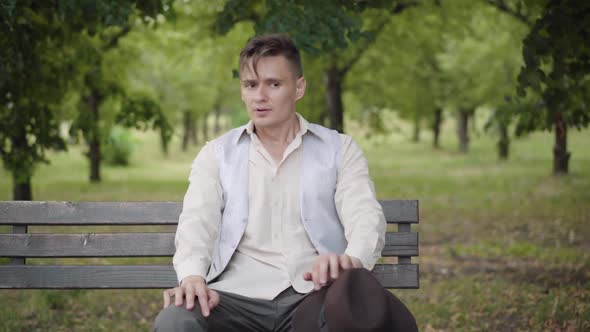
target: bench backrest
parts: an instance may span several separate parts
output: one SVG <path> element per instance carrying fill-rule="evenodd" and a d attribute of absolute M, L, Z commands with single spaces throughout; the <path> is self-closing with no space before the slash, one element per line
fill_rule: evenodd
<path fill-rule="evenodd" d="M 175 272 L 170 264 L 164 265 L 56 265 L 53 259 L 49 264 L 27 264 L 27 258 L 86 258 L 109 257 L 171 257 L 174 253 L 174 233 L 182 207 L 181 202 L 71 202 L 7 201 L 0 203 L 0 225 L 11 225 L 12 233 L 0 233 L 0 257 L 10 257 L 9 262 L 0 266 L 0 288 L 41 289 L 159 288 L 168 288 L 177 285 Z M 388 224 L 397 224 L 397 231 L 388 227 L 383 263 L 376 265 L 373 271 L 385 288 L 419 288 L 419 266 L 411 262 L 411 256 L 418 256 L 418 234 L 411 231 L 411 224 L 418 223 L 418 200 L 389 200 L 381 201 Z M 95 233 L 63 233 L 63 227 L 55 229 L 62 232 L 47 231 L 51 227 L 42 227 L 43 233 L 34 233 L 36 226 L 92 226 L 96 225 L 109 226 L 109 231 L 120 226 L 123 232 Z M 139 226 L 171 225 L 167 232 L 146 232 L 143 226 L 137 232 L 129 231 L 130 225 Z M 397 262 L 392 262 L 391 257 L 397 257 Z M 73 228 L 79 232 L 85 227 Z"/>

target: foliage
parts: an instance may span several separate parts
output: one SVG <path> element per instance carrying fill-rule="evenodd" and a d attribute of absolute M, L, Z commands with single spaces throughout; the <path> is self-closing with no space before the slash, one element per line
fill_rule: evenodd
<path fill-rule="evenodd" d="M 346 48 L 352 42 L 356 41 L 362 37 L 369 37 L 366 31 L 363 31 L 363 22 L 358 14 L 369 7 L 385 7 L 389 5 L 389 1 L 339 1 L 333 0 L 325 1 L 303 0 L 288 1 L 274 0 L 243 1 L 237 0 L 228 0 L 223 9 L 219 14 L 215 23 L 216 31 L 222 34 L 226 33 L 238 22 L 245 20 L 253 21 L 256 35 L 266 33 L 289 32 L 299 47 L 306 52 L 312 54 L 318 54 Z"/>
<path fill-rule="evenodd" d="M 135 147 L 136 143 L 130 131 L 119 127 L 112 127 L 103 150 L 105 161 L 112 165 L 127 166 L 129 163 L 131 155 Z"/>
<path fill-rule="evenodd" d="M 309 55 L 321 57 L 312 61 L 315 72 L 310 81 L 316 88 L 308 90 L 308 100 L 301 103 L 307 116 L 319 122 L 329 116 L 331 128 L 341 131 L 344 110 L 342 106 L 342 82 L 347 73 L 369 47 L 388 20 L 388 15 L 395 14 L 417 5 L 419 1 L 340 1 L 336 0 L 322 1 L 303 0 L 289 1 L 269 0 L 245 2 L 237 0 L 229 0 L 218 15 L 215 23 L 216 31 L 223 34 L 230 30 L 237 23 L 243 21 L 252 21 L 256 35 L 267 33 L 287 33 L 292 37 L 299 48 Z M 325 99 L 325 107 L 320 106 L 320 99 Z M 318 88 L 324 84 L 323 91 Z"/>
<path fill-rule="evenodd" d="M 519 112 L 519 133 L 539 129 L 551 129 L 558 117 L 562 118 L 567 126 L 579 128 L 587 127 L 590 122 L 590 48 L 590 2 L 584 1 L 568 0 L 570 1 L 548 1 L 540 18 L 535 21 L 531 31 L 523 42 L 523 54 L 525 63 L 518 77 L 519 85 L 519 95 L 524 96 L 528 90 L 541 94 L 545 107 L 527 112 Z"/>
<path fill-rule="evenodd" d="M 116 121 L 120 124 L 127 127 L 133 127 L 144 130 L 151 129 L 159 129 L 161 136 L 163 136 L 165 141 L 168 141 L 172 135 L 173 129 L 157 103 L 148 97 L 132 98 L 125 99 L 121 108 L 121 112 L 117 114 Z"/>
<path fill-rule="evenodd" d="M 239 84 L 232 76 L 232 69 L 237 67 L 239 50 L 253 31 L 248 25 L 243 24 L 223 36 L 216 36 L 210 28 L 219 9 L 219 2 L 189 2 L 176 4 L 176 19 L 172 22 L 166 22 L 155 29 L 140 27 L 131 32 L 121 43 L 119 51 L 124 58 L 132 60 L 121 70 L 127 82 L 127 90 L 133 94 L 148 96 L 160 104 L 162 112 L 172 125 L 181 118 L 183 112 L 191 112 L 194 119 L 217 109 L 241 110 L 241 101 L 239 97 Z"/>
<path fill-rule="evenodd" d="M 77 74 L 77 67 L 71 64 L 78 55 L 70 43 L 75 40 L 80 32 L 87 31 L 91 36 L 100 27 L 120 26 L 126 24 L 131 13 L 138 12 L 146 19 L 151 19 L 168 5 L 169 0 L 126 1 L 61 1 L 57 2 L 35 1 L 21 1 L 1 0 L 0 5 L 0 75 L 0 153 L 4 164 L 15 176 L 17 183 L 22 183 L 31 177 L 35 164 L 46 160 L 44 152 L 48 149 L 65 149 L 65 142 L 60 136 L 53 109 L 61 102 L 71 81 Z"/>

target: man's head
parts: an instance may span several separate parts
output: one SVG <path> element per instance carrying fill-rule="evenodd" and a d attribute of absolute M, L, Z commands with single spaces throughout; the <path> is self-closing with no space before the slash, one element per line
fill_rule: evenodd
<path fill-rule="evenodd" d="M 255 128 L 260 129 L 287 128 L 296 121 L 295 112 L 295 102 L 304 96 L 306 81 L 302 74 L 302 67 L 299 53 L 294 43 L 288 36 L 276 34 L 256 37 L 250 40 L 240 53 L 240 69 L 241 97 L 245 104 L 250 118 L 254 124 Z"/>
<path fill-rule="evenodd" d="M 245 68 L 253 69 L 254 73 L 257 74 L 257 64 L 260 58 L 271 56 L 284 56 L 289 63 L 291 64 L 293 73 L 299 78 L 303 76 L 303 71 L 300 54 L 292 39 L 288 35 L 282 34 L 272 34 L 268 35 L 258 36 L 249 40 L 240 53 L 239 65 L 240 75 L 241 75 Z"/>

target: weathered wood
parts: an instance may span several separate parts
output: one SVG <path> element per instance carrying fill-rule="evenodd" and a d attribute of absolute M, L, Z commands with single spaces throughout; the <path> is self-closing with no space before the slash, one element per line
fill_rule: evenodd
<path fill-rule="evenodd" d="M 177 224 L 182 207 L 182 202 L 54 202 L 32 201 L 2 201 L 0 205 L 0 225 L 24 225 L 28 224 L 43 225 L 170 225 Z M 418 200 L 392 200 L 390 201 L 379 201 L 382 205 L 386 219 L 390 223 L 403 222 L 418 223 Z"/>
<path fill-rule="evenodd" d="M 0 234 L 0 257 L 138 257 L 161 256 L 172 256 L 175 250 L 174 243 L 174 233 L 104 233 L 82 234 L 55 234 L 34 233 L 30 234 Z M 383 251 L 383 256 L 418 256 L 418 237 L 416 233 L 387 233 L 386 238 L 386 244 Z"/>
<path fill-rule="evenodd" d="M 18 265 L 0 265 L 0 288 L 75 289 L 128 288 L 166 288 L 176 285 L 176 276 L 172 266 L 164 265 L 64 265 L 60 266 L 40 265 L 23 265 L 26 257 L 131 257 L 172 256 L 174 252 L 174 233 L 109 233 L 87 234 L 53 234 L 26 233 L 27 225 L 79 225 L 83 226 L 98 225 L 176 225 L 182 208 L 182 202 L 41 202 L 17 201 L 13 202 L 0 202 L 0 225 L 12 225 L 17 234 L 0 234 L 0 257 L 11 257 Z M 398 256 L 399 264 L 377 265 L 373 271 L 382 284 L 388 288 L 419 288 L 419 272 L 418 265 L 411 264 L 411 256 L 418 256 L 418 233 L 411 233 L 411 224 L 418 222 L 418 200 L 396 200 L 391 201 L 381 201 L 387 221 L 392 224 L 398 224 L 398 232 L 387 234 L 383 256 Z"/>
<path fill-rule="evenodd" d="M 401 232 L 401 234 L 410 234 L 411 230 L 411 225 L 408 223 L 399 223 L 398 226 L 398 232 Z M 411 255 L 399 255 L 398 259 L 398 263 L 401 264 L 411 264 Z"/>
<path fill-rule="evenodd" d="M 0 256 L 25 257 L 138 257 L 161 256 L 172 256 L 175 250 L 174 243 L 174 233 L 97 233 L 93 234 L 0 234 Z"/>
<path fill-rule="evenodd" d="M 384 213 L 386 219 L 388 223 L 397 223 L 401 222 L 410 223 L 419 223 L 419 200 L 380 200 Z"/>
<path fill-rule="evenodd" d="M 382 252 L 382 256 L 386 257 L 395 256 L 419 256 L 419 239 L 417 233 L 408 233 L 391 232 L 386 234 L 386 240 L 385 246 Z"/>
<path fill-rule="evenodd" d="M 136 265 L 126 266 L 104 265 L 72 266 L 31 265 L 25 266 L 0 265 L 0 289 L 90 289 L 113 288 L 119 289 L 132 288 L 155 288 L 159 289 L 172 287 L 177 284 L 176 275 L 171 265 Z M 418 265 L 377 265 L 373 271 L 378 280 L 387 288 L 418 288 Z"/>
<path fill-rule="evenodd" d="M 12 229 L 12 233 L 15 234 L 26 234 L 28 230 L 28 226 L 26 225 L 22 225 L 24 226 L 13 226 Z M 26 258 L 24 257 L 12 257 L 11 260 L 10 264 L 15 265 L 22 265 L 26 264 Z"/>
<path fill-rule="evenodd" d="M 53 202 L 31 201 L 17 201 L 13 202 L 0 202 L 0 224 L 11 224 L 15 225 L 22 224 L 49 225 L 158 225 L 177 224 L 181 209 L 182 203 L 178 202 Z"/>
<path fill-rule="evenodd" d="M 419 266 L 414 264 L 406 264 L 402 265 L 396 264 L 380 264 L 375 266 L 373 272 L 376 277 L 385 288 L 410 289 L 419 289 Z"/>

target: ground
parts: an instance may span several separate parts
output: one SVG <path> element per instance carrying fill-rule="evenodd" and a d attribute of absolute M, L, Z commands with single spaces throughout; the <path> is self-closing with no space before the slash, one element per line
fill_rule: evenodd
<path fill-rule="evenodd" d="M 497 137 L 480 131 L 473 136 L 469 154 L 459 155 L 455 136 L 451 127 L 445 127 L 440 150 L 434 150 L 426 134 L 420 143 L 409 143 L 410 129 L 400 125 L 391 134 L 366 136 L 358 127 L 350 126 L 350 131 L 366 153 L 379 198 L 420 199 L 420 224 L 413 228 L 420 233 L 420 257 L 412 259 L 420 265 L 420 290 L 394 290 L 415 314 L 421 331 L 540 331 L 589 331 L 590 326 L 590 154 L 587 145 L 590 141 L 590 131 L 570 131 L 569 146 L 572 156 L 569 176 L 551 176 L 552 133 L 536 133 L 512 142 L 510 160 L 501 162 L 496 159 L 495 145 Z M 80 147 L 72 147 L 68 153 L 51 154 L 51 165 L 40 166 L 33 180 L 33 196 L 37 200 L 103 201 L 183 200 L 190 164 L 198 150 L 197 146 L 184 153 L 178 150 L 179 143 L 175 137 L 169 157 L 161 156 L 155 134 L 134 133 L 139 143 L 129 168 L 103 167 L 103 183 L 90 185 L 87 180 L 88 168 Z M 157 290 L 35 291 L 0 290 L 0 331 L 123 331 L 148 330 L 161 305 L 161 292 Z M 10 177 L 5 170 L 0 170 L 0 200 L 11 200 Z"/>

